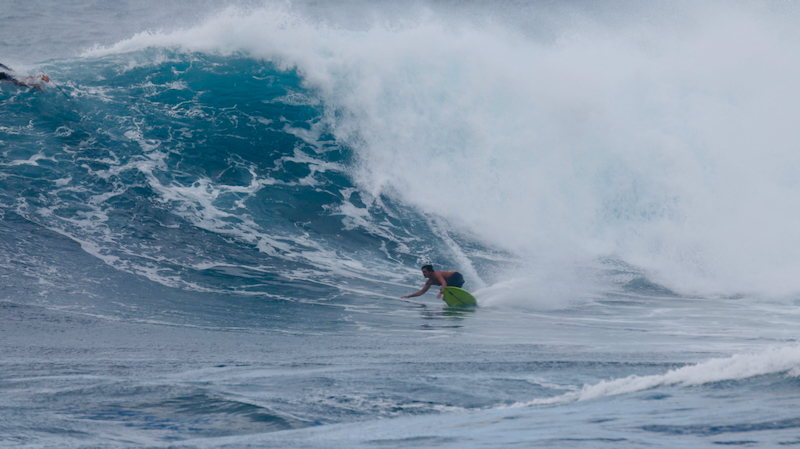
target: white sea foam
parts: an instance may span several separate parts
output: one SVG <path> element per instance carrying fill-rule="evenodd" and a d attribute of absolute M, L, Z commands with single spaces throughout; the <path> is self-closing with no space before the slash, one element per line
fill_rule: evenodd
<path fill-rule="evenodd" d="M 728 358 L 712 360 L 671 370 L 662 375 L 641 376 L 633 375 L 624 378 L 601 382 L 597 384 L 585 386 L 580 390 L 553 397 L 536 399 L 531 401 L 515 403 L 509 407 L 523 407 L 535 405 L 553 404 L 594 399 L 603 397 L 630 393 L 665 386 L 694 386 L 730 380 L 739 380 L 761 375 L 781 373 L 794 377 L 800 375 L 800 346 L 767 349 L 756 354 L 738 354 Z"/>
<path fill-rule="evenodd" d="M 8 163 L 0 163 L 0 166 L 5 166 L 10 167 L 22 165 L 26 165 L 37 166 L 39 165 L 38 160 L 46 160 L 55 161 L 55 159 L 47 157 L 41 154 L 36 154 L 25 160 L 15 160 Z"/>
<path fill-rule="evenodd" d="M 480 306 L 496 306 L 509 305 L 537 310 L 549 310 L 563 308 L 569 306 L 578 300 L 584 300 L 592 294 L 588 283 L 584 283 L 583 287 L 575 284 L 572 272 L 563 273 L 560 266 L 556 266 L 556 271 L 543 266 L 529 272 L 508 273 L 507 279 L 479 289 L 474 294 Z"/>

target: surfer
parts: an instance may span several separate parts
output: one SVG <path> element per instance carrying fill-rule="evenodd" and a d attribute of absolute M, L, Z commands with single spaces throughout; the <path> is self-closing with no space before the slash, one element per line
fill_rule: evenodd
<path fill-rule="evenodd" d="M 34 81 L 39 80 L 46 82 L 50 82 L 50 78 L 43 74 L 36 76 L 28 76 L 21 80 L 17 77 L 9 73 L 14 71 L 10 67 L 0 64 L 0 82 L 8 83 L 18 87 L 24 87 L 35 88 L 41 91 L 43 90 L 40 83 Z"/>
<path fill-rule="evenodd" d="M 428 279 L 422 289 L 410 295 L 402 296 L 402 298 L 407 298 L 419 296 L 427 292 L 431 285 L 437 285 L 441 286 L 437 298 L 441 298 L 444 291 L 444 287 L 451 286 L 461 288 L 464 283 L 464 278 L 458 271 L 435 271 L 431 265 L 426 265 L 421 268 L 423 276 Z"/>

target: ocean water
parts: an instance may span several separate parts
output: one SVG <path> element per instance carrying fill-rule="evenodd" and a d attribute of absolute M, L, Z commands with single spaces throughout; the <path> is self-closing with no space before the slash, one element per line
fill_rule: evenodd
<path fill-rule="evenodd" d="M 0 61 L 22 76 L 49 75 L 42 91 L 0 84 L 0 447 L 291 447 L 296 448 L 475 447 L 612 448 L 779 447 L 800 445 L 800 231 L 800 39 L 798 6 L 781 2 L 477 2 L 132 1 L 6 2 L 0 9 Z M 461 271 L 479 307 L 450 309 L 432 293 L 402 301 L 422 286 L 421 264 Z"/>

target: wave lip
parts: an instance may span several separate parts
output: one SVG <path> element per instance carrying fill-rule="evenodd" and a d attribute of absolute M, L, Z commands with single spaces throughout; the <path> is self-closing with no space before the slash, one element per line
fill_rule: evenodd
<path fill-rule="evenodd" d="M 800 376 L 800 345 L 781 348 L 773 348 L 758 354 L 739 354 L 723 359 L 712 359 L 708 361 L 671 370 L 661 375 L 639 376 L 635 375 L 585 386 L 580 390 L 553 397 L 535 399 L 530 401 L 513 403 L 508 408 L 526 407 L 536 405 L 556 404 L 587 400 L 636 392 L 663 386 L 695 386 L 723 381 L 744 379 L 756 376 L 786 372 L 790 376 Z"/>

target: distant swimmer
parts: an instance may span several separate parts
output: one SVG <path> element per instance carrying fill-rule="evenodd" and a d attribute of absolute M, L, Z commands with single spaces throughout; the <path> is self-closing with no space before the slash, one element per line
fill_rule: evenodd
<path fill-rule="evenodd" d="M 25 77 L 21 80 L 9 72 L 13 72 L 13 69 L 0 63 L 0 82 L 15 85 L 13 86 L 22 87 L 35 88 L 41 91 L 43 90 L 40 83 L 38 81 L 43 81 L 46 83 L 50 82 L 50 78 L 43 74 L 36 76 L 29 76 Z"/>
<path fill-rule="evenodd" d="M 449 286 L 461 288 L 465 282 L 463 277 L 458 271 L 435 271 L 431 265 L 426 265 L 421 268 L 423 276 L 428 279 L 422 289 L 410 295 L 402 296 L 402 298 L 406 298 L 419 296 L 427 292 L 431 285 L 437 285 L 441 286 L 437 298 L 441 298 L 445 287 Z"/>

